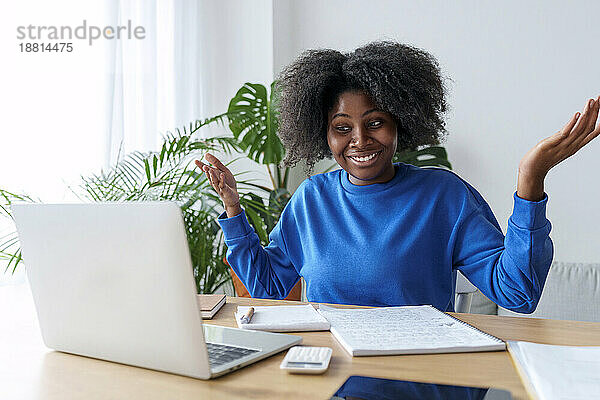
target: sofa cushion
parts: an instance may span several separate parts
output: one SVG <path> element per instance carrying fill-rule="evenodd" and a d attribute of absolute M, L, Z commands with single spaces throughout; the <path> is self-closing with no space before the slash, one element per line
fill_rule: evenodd
<path fill-rule="evenodd" d="M 533 314 L 520 314 L 498 307 L 498 315 L 511 316 L 520 316 L 555 319 L 600 322 L 600 264 L 595 264 L 553 262 L 538 306 Z"/>

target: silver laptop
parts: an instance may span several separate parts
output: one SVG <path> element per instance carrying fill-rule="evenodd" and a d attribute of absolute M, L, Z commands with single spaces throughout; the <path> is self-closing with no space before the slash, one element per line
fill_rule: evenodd
<path fill-rule="evenodd" d="M 301 342 L 302 338 L 298 336 L 236 329 L 202 324 L 201 313 L 198 308 L 192 267 L 181 210 L 175 202 L 139 202 L 134 203 L 60 204 L 14 204 L 13 210 L 31 288 L 44 341 L 47 346 L 60 351 L 203 379 L 215 377 L 265 358 Z"/>

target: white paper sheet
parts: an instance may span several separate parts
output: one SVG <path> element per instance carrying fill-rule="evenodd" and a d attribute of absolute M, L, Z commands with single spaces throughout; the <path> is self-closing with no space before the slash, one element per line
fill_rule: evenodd
<path fill-rule="evenodd" d="M 241 318 L 247 311 L 250 306 L 238 306 L 235 316 L 239 328 L 246 329 L 259 330 L 277 332 L 310 331 L 314 331 L 329 330 L 330 325 L 328 321 L 314 309 L 312 305 L 309 304 L 305 305 L 283 306 L 254 306 L 255 311 L 250 323 L 245 325 L 240 322 Z"/>
<path fill-rule="evenodd" d="M 502 350 L 506 347 L 503 342 L 449 316 L 437 310 L 431 306 L 426 305 L 364 309 L 344 309 L 325 306 L 320 306 L 320 312 L 331 324 L 331 331 L 348 352 L 354 356 L 453 352 Z"/>
<path fill-rule="evenodd" d="M 509 342 L 510 352 L 529 382 L 530 387 L 541 400 L 567 399 L 571 400 L 595 398 L 600 395 L 600 346 L 563 346 L 549 345 L 527 342 L 514 342 Z"/>

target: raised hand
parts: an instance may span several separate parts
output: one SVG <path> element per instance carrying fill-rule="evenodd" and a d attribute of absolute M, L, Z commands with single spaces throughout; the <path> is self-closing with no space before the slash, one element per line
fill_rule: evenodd
<path fill-rule="evenodd" d="M 525 200 L 538 201 L 543 198 L 544 188 L 544 178 L 550 169 L 574 154 L 600 134 L 600 125 L 596 127 L 600 104 L 600 96 L 596 99 L 590 99 L 586 104 L 581 115 L 578 111 L 563 128 L 555 134 L 541 141 L 522 158 L 519 165 L 519 175 L 517 189 L 517 195 Z"/>
<path fill-rule="evenodd" d="M 205 158 L 212 166 L 204 163 L 199 160 L 195 160 L 195 164 L 205 173 L 211 185 L 215 190 L 223 202 L 228 217 L 230 218 L 237 215 L 242 211 L 240 206 L 239 195 L 237 191 L 237 185 L 234 177 L 230 170 L 216 157 L 209 153 L 206 153 Z"/>

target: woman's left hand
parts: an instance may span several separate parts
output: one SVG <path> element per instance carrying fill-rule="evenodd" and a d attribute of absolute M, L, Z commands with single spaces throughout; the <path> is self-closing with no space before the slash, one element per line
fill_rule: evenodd
<path fill-rule="evenodd" d="M 522 158 L 519 165 L 519 173 L 517 189 L 517 195 L 521 198 L 532 201 L 541 201 L 544 196 L 544 179 L 549 170 L 553 167 L 574 154 L 600 134 L 600 125 L 596 127 L 600 104 L 600 95 L 596 100 L 592 99 L 588 101 L 581 115 L 578 111 L 565 126 L 555 134 L 541 141 Z"/>

